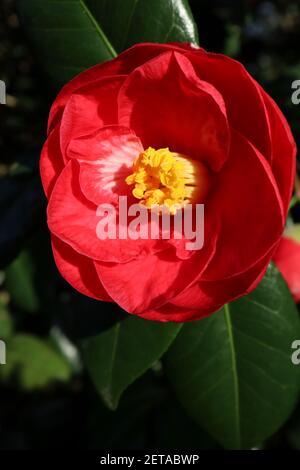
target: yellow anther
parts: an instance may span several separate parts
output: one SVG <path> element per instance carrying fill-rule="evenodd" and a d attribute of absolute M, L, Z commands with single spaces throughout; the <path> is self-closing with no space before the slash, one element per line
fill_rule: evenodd
<path fill-rule="evenodd" d="M 156 206 L 164 206 L 168 208 L 172 214 L 176 213 L 176 207 L 180 207 L 189 202 L 194 202 L 196 195 L 202 194 L 198 187 L 200 184 L 207 189 L 208 183 L 208 172 L 205 166 L 201 162 L 190 160 L 184 156 L 170 151 L 167 147 L 156 150 L 150 147 L 141 153 L 135 160 L 133 166 L 133 173 L 128 176 L 125 181 L 129 185 L 134 185 L 132 192 L 133 196 L 140 200 L 140 203 L 149 208 Z"/>

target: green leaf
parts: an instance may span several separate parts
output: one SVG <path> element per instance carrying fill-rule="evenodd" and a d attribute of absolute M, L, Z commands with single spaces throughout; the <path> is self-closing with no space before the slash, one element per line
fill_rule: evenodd
<path fill-rule="evenodd" d="M 19 0 L 18 5 L 22 20 L 31 37 L 45 71 L 56 87 L 60 87 L 74 76 L 91 66 L 114 57 L 116 53 L 112 45 L 90 12 L 83 0 L 29 0 Z"/>
<path fill-rule="evenodd" d="M 17 255 L 24 244 L 24 242 L 29 236 L 35 228 L 39 221 L 42 208 L 44 211 L 44 199 L 40 182 L 40 178 L 36 172 L 28 170 L 23 171 L 19 168 L 19 172 L 8 171 L 5 176 L 0 177 L 1 190 L 0 209 L 0 222 L 1 226 L 0 235 L 0 268 L 6 267 Z M 35 155 L 35 163 L 39 158 Z"/>
<path fill-rule="evenodd" d="M 157 407 L 165 398 L 166 390 L 161 381 L 156 380 L 154 374 L 146 373 L 129 388 L 125 391 L 117 410 L 110 410 L 103 404 L 96 393 L 90 396 L 91 402 L 89 407 L 90 413 L 89 427 L 92 432 L 87 437 L 91 449 L 98 449 L 100 441 L 102 449 L 128 449 L 132 448 L 136 449 L 145 448 L 149 439 L 149 424 L 151 427 L 151 442 L 153 443 L 154 434 L 153 423 L 153 418 L 156 413 Z"/>
<path fill-rule="evenodd" d="M 116 0 L 112 1 L 100 0 L 86 0 L 87 4 L 118 52 L 126 49 L 136 43 L 143 42 L 155 42 L 162 43 L 175 41 L 188 42 L 198 44 L 198 38 L 197 29 L 187 0 Z"/>
<path fill-rule="evenodd" d="M 154 416 L 154 428 L 156 439 L 157 439 L 152 446 L 157 450 L 164 450 L 166 449 L 175 451 L 187 449 L 209 450 L 222 448 L 211 437 L 211 436 L 205 432 L 186 414 L 181 405 L 175 398 L 172 393 L 168 393 L 155 414 L 152 412 Z"/>
<path fill-rule="evenodd" d="M 45 0 L 18 0 L 18 6 L 22 21 L 32 40 L 45 71 L 56 88 L 59 88 L 74 76 L 91 66 L 113 58 L 123 49 L 132 44 L 144 41 L 164 42 L 169 41 L 185 41 L 197 43 L 197 34 L 187 0 L 109 0 Z"/>
<path fill-rule="evenodd" d="M 285 427 L 283 433 L 284 431 L 285 438 L 291 448 L 296 450 L 300 450 L 300 412 L 299 401 L 296 409 L 293 413 L 292 419 L 290 419 L 286 427 Z"/>
<path fill-rule="evenodd" d="M 300 328 L 298 315 L 294 303 L 282 278 L 274 266 L 270 266 L 265 277 L 258 287 L 249 295 L 226 306 L 221 310 L 208 318 L 185 325 L 165 357 L 165 365 L 167 373 L 183 405 L 193 418 L 225 447 L 237 449 L 255 446 L 275 432 L 285 421 L 293 409 L 299 389 L 298 368 L 291 361 L 291 345 L 294 340 L 300 338 Z"/>
<path fill-rule="evenodd" d="M 0 300 L 0 340 L 6 340 L 12 334 L 13 330 L 13 322 L 11 317 L 2 300 Z"/>
<path fill-rule="evenodd" d="M 38 389 L 45 387 L 56 381 L 66 381 L 70 378 L 71 370 L 67 362 L 49 343 L 31 335 L 23 334 L 18 334 L 7 341 L 7 364 L 0 367 L 0 378 L 7 380 L 16 378 L 21 388 L 27 391 Z"/>
<path fill-rule="evenodd" d="M 111 328 L 96 336 L 82 341 L 83 358 L 89 372 L 96 387 L 104 402 L 109 408 L 114 409 L 117 407 L 119 399 L 123 391 L 149 368 L 156 361 L 164 354 L 176 336 L 181 327 L 180 324 L 167 323 L 163 324 L 147 321 L 134 316 L 128 316 L 126 319 L 116 324 Z"/>
<path fill-rule="evenodd" d="M 17 306 L 30 313 L 36 312 L 39 307 L 39 302 L 37 294 L 35 290 L 34 271 L 31 257 L 27 251 L 23 251 L 7 268 L 5 274 L 5 283 L 13 301 Z"/>

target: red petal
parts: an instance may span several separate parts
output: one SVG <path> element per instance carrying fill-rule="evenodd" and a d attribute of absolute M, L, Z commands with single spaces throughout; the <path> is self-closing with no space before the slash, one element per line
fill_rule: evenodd
<path fill-rule="evenodd" d="M 283 237 L 280 242 L 278 249 L 274 254 L 273 259 L 286 282 L 294 298 L 295 302 L 300 302 L 300 244 L 293 240 L 287 237 Z"/>
<path fill-rule="evenodd" d="M 150 252 L 157 250 L 162 249 L 160 240 L 154 240 L 108 239 L 102 240 L 97 237 L 97 226 L 101 220 L 99 215 L 97 215 L 97 206 L 86 199 L 81 190 L 79 184 L 79 167 L 76 160 L 70 160 L 58 179 L 50 198 L 48 206 L 48 224 L 50 231 L 63 241 L 70 245 L 77 252 L 92 259 L 110 262 L 124 263 L 139 256 L 144 256 Z M 108 200 L 105 202 L 109 203 L 112 201 Z"/>
<path fill-rule="evenodd" d="M 80 186 L 85 196 L 94 203 L 98 205 L 102 202 L 114 201 L 117 204 L 119 195 L 131 195 L 131 190 L 124 180 L 132 171 L 133 160 L 142 152 L 143 148 L 140 141 L 133 132 L 128 129 L 116 126 L 102 128 L 100 131 L 91 136 L 71 142 L 69 149 L 69 154 L 77 157 L 80 161 L 80 177 L 79 175 Z"/>
<path fill-rule="evenodd" d="M 214 170 L 219 170 L 227 158 L 228 140 L 228 130 L 225 107 L 221 96 L 213 86 L 198 79 L 189 60 L 183 55 L 177 52 L 165 52 L 135 70 L 129 76 L 120 90 L 119 99 L 119 123 L 133 129 L 140 138 L 145 148 L 149 146 L 157 148 L 169 147 L 173 151 L 185 154 L 193 158 L 201 159 Z"/>
<path fill-rule="evenodd" d="M 272 151 L 273 153 L 272 168 L 283 202 L 284 210 L 285 214 L 287 214 L 295 180 L 296 156 L 297 148 L 287 121 L 274 101 L 262 90 L 262 94 L 264 98 L 269 119 L 272 142 Z"/>
<path fill-rule="evenodd" d="M 81 88 L 73 93 L 65 107 L 61 122 L 61 131 L 60 133 L 61 145 L 62 154 L 68 156 L 66 151 L 70 141 L 92 133 L 104 126 L 117 123 L 117 98 L 120 87 L 124 80 L 124 76 L 116 76 L 114 77 L 107 77 Z"/>
<path fill-rule="evenodd" d="M 205 80 L 212 84 L 221 94 L 225 102 L 229 124 L 242 134 L 270 161 L 272 157 L 272 146 L 268 120 L 264 100 L 259 86 L 246 70 L 242 64 L 228 57 L 218 54 L 213 54 L 197 50 L 187 55 L 193 64 L 197 74 L 201 80 Z"/>
<path fill-rule="evenodd" d="M 141 317 L 149 320 L 182 322 L 196 320 L 206 317 L 218 311 L 223 305 L 251 292 L 257 286 L 264 276 L 274 250 L 272 250 L 258 263 L 242 274 L 224 280 L 208 282 L 204 281 L 197 281 L 168 303 L 158 309 L 147 312 L 140 315 Z"/>
<path fill-rule="evenodd" d="M 111 263 L 95 262 L 96 269 L 102 282 L 110 296 L 127 312 L 139 314 L 146 310 L 157 308 L 164 304 L 182 291 L 197 278 L 209 263 L 215 251 L 216 233 L 211 241 L 206 240 L 205 248 L 196 252 L 189 259 L 181 260 L 177 259 L 173 248 L 154 254 L 150 254 L 146 257 L 137 259 L 123 264 L 115 264 Z"/>
<path fill-rule="evenodd" d="M 51 109 L 48 124 L 48 130 L 51 130 L 61 118 L 65 106 L 73 93 L 83 86 L 91 84 L 100 78 L 122 74 L 128 74 L 137 67 L 161 53 L 167 50 L 187 51 L 191 48 L 184 43 L 157 44 L 155 43 L 140 43 L 142 44 L 137 44 L 120 54 L 117 58 L 92 67 L 78 75 L 64 86 L 58 95 Z"/>
<path fill-rule="evenodd" d="M 285 221 L 281 198 L 276 183 L 269 165 L 257 150 L 241 135 L 233 129 L 232 134 L 230 156 L 221 172 L 217 174 L 213 183 L 214 188 L 211 192 L 211 196 L 206 205 L 206 214 L 219 210 L 221 227 L 217 243 L 217 253 L 202 277 L 208 280 L 219 280 L 243 272 L 263 257 L 278 240 L 282 233 Z"/>
<path fill-rule="evenodd" d="M 112 300 L 103 287 L 100 281 L 92 261 L 78 253 L 65 243 L 56 237 L 52 235 L 52 247 L 55 261 L 58 269 L 64 279 L 78 291 L 83 294 L 96 299 L 106 301 L 112 301 Z"/>
<path fill-rule="evenodd" d="M 63 159 L 60 148 L 59 131 L 59 125 L 57 125 L 51 132 L 46 141 L 44 145 L 41 153 L 40 164 L 40 170 L 42 182 L 45 194 L 49 198 L 52 191 L 55 183 L 59 175 L 64 168 L 64 164 Z"/>

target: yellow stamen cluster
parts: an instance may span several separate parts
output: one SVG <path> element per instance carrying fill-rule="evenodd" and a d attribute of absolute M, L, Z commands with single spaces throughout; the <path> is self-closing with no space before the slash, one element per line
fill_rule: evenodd
<path fill-rule="evenodd" d="M 133 173 L 126 178 L 126 183 L 134 186 L 132 193 L 134 197 L 140 200 L 140 204 L 144 204 L 148 209 L 157 206 L 166 206 L 172 213 L 176 213 L 176 206 L 182 206 L 191 199 L 192 194 L 195 189 L 195 167 L 189 160 L 178 154 L 170 152 L 168 148 L 164 148 L 156 150 L 150 146 L 136 158 L 133 165 Z"/>

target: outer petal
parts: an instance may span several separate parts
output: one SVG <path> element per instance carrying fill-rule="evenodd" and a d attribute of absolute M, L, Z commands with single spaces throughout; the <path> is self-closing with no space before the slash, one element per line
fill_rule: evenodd
<path fill-rule="evenodd" d="M 133 260 L 127 263 L 121 264 L 116 264 L 99 262 L 95 262 L 96 269 L 102 282 L 110 296 L 125 310 L 131 313 L 140 314 L 146 310 L 155 309 L 163 305 L 169 300 L 181 292 L 197 278 L 209 263 L 215 251 L 216 235 L 210 240 L 206 240 L 204 248 L 195 253 L 189 259 L 181 260 L 177 259 L 173 247 L 160 253 L 150 254 L 146 258 Z"/>
<path fill-rule="evenodd" d="M 65 280 L 81 293 L 88 296 L 99 300 L 108 301 L 112 301 L 112 300 L 103 287 L 99 279 L 92 261 L 85 257 L 79 254 L 68 245 L 56 237 L 52 235 L 52 247 L 55 261 L 58 269 Z"/>
<path fill-rule="evenodd" d="M 287 237 L 283 237 L 279 245 L 278 249 L 275 253 L 273 259 L 284 278 L 294 298 L 295 302 L 300 302 L 300 243 L 297 242 Z"/>
<path fill-rule="evenodd" d="M 161 53 L 168 50 L 187 51 L 191 49 L 189 45 L 181 43 L 160 44 L 152 43 L 144 43 L 135 45 L 122 53 L 118 57 L 114 59 L 95 66 L 81 73 L 63 87 L 52 106 L 49 117 L 48 125 L 48 129 L 51 130 L 61 118 L 65 106 L 73 93 L 83 86 L 89 85 L 100 78 L 114 75 L 127 74 L 131 72 L 137 67 Z"/>
<path fill-rule="evenodd" d="M 124 76 L 116 76 L 114 77 L 106 77 L 96 81 L 89 85 L 82 87 L 72 94 L 64 110 L 61 123 L 61 130 L 60 134 L 61 148 L 63 154 L 68 158 L 67 148 L 70 141 L 92 133 L 98 130 L 105 125 L 116 124 L 118 119 L 117 100 L 118 93 L 121 86 L 124 81 Z"/>
<path fill-rule="evenodd" d="M 124 263 L 139 256 L 145 256 L 156 249 L 161 249 L 161 245 L 160 240 L 154 240 L 108 239 L 102 240 L 97 237 L 97 226 L 101 218 L 97 214 L 97 206 L 86 199 L 81 190 L 79 184 L 79 165 L 75 160 L 71 160 L 64 169 L 57 181 L 48 204 L 48 225 L 51 232 L 74 249 L 78 253 L 95 260 L 100 260 L 108 262 Z"/>
<path fill-rule="evenodd" d="M 265 104 L 260 88 L 256 81 L 252 78 L 241 63 L 223 55 L 204 52 L 203 50 L 197 50 L 186 55 L 191 61 L 199 78 L 207 81 L 213 85 L 221 94 L 225 102 L 229 124 L 246 137 L 260 152 L 267 160 L 271 161 L 272 157 L 272 145 L 268 119 L 266 111 Z"/>
<path fill-rule="evenodd" d="M 59 124 L 51 132 L 46 141 L 44 145 L 41 153 L 40 164 L 40 172 L 43 186 L 45 194 L 49 198 L 52 191 L 55 183 L 57 179 L 64 167 L 64 163 L 60 148 Z"/>
<path fill-rule="evenodd" d="M 218 311 L 223 305 L 251 292 L 259 283 L 262 279 L 266 271 L 274 249 L 272 249 L 266 256 L 255 265 L 248 270 L 237 276 L 215 282 L 197 281 L 190 286 L 168 303 L 158 309 L 143 313 L 140 316 L 146 319 L 157 321 L 166 321 L 183 322 L 187 321 L 198 320 Z"/>
<path fill-rule="evenodd" d="M 215 177 L 213 193 L 206 206 L 206 213 L 218 210 L 221 218 L 221 228 L 217 243 L 217 250 L 214 258 L 203 275 L 203 279 L 210 280 L 219 280 L 243 272 L 263 258 L 273 245 L 276 244 L 282 233 L 285 221 L 281 198 L 276 183 L 269 165 L 257 150 L 241 135 L 233 130 L 232 135 L 230 156 L 222 171 Z"/>
<path fill-rule="evenodd" d="M 140 138 L 145 148 L 151 146 L 158 148 L 168 147 L 172 150 L 197 159 L 201 159 L 213 170 L 219 171 L 227 157 L 229 140 L 226 113 L 223 99 L 216 89 L 209 84 L 198 79 L 191 64 L 183 55 L 176 52 L 166 52 L 146 63 L 131 73 L 120 90 L 119 99 L 119 124 L 132 128 Z"/>
<path fill-rule="evenodd" d="M 272 168 L 283 202 L 285 214 L 287 214 L 294 184 L 296 164 L 296 153 L 297 151 L 295 142 L 288 124 L 282 113 L 274 101 L 262 90 L 260 90 L 264 99 L 269 119 L 272 142 L 272 153 L 273 157 L 272 162 Z"/>

